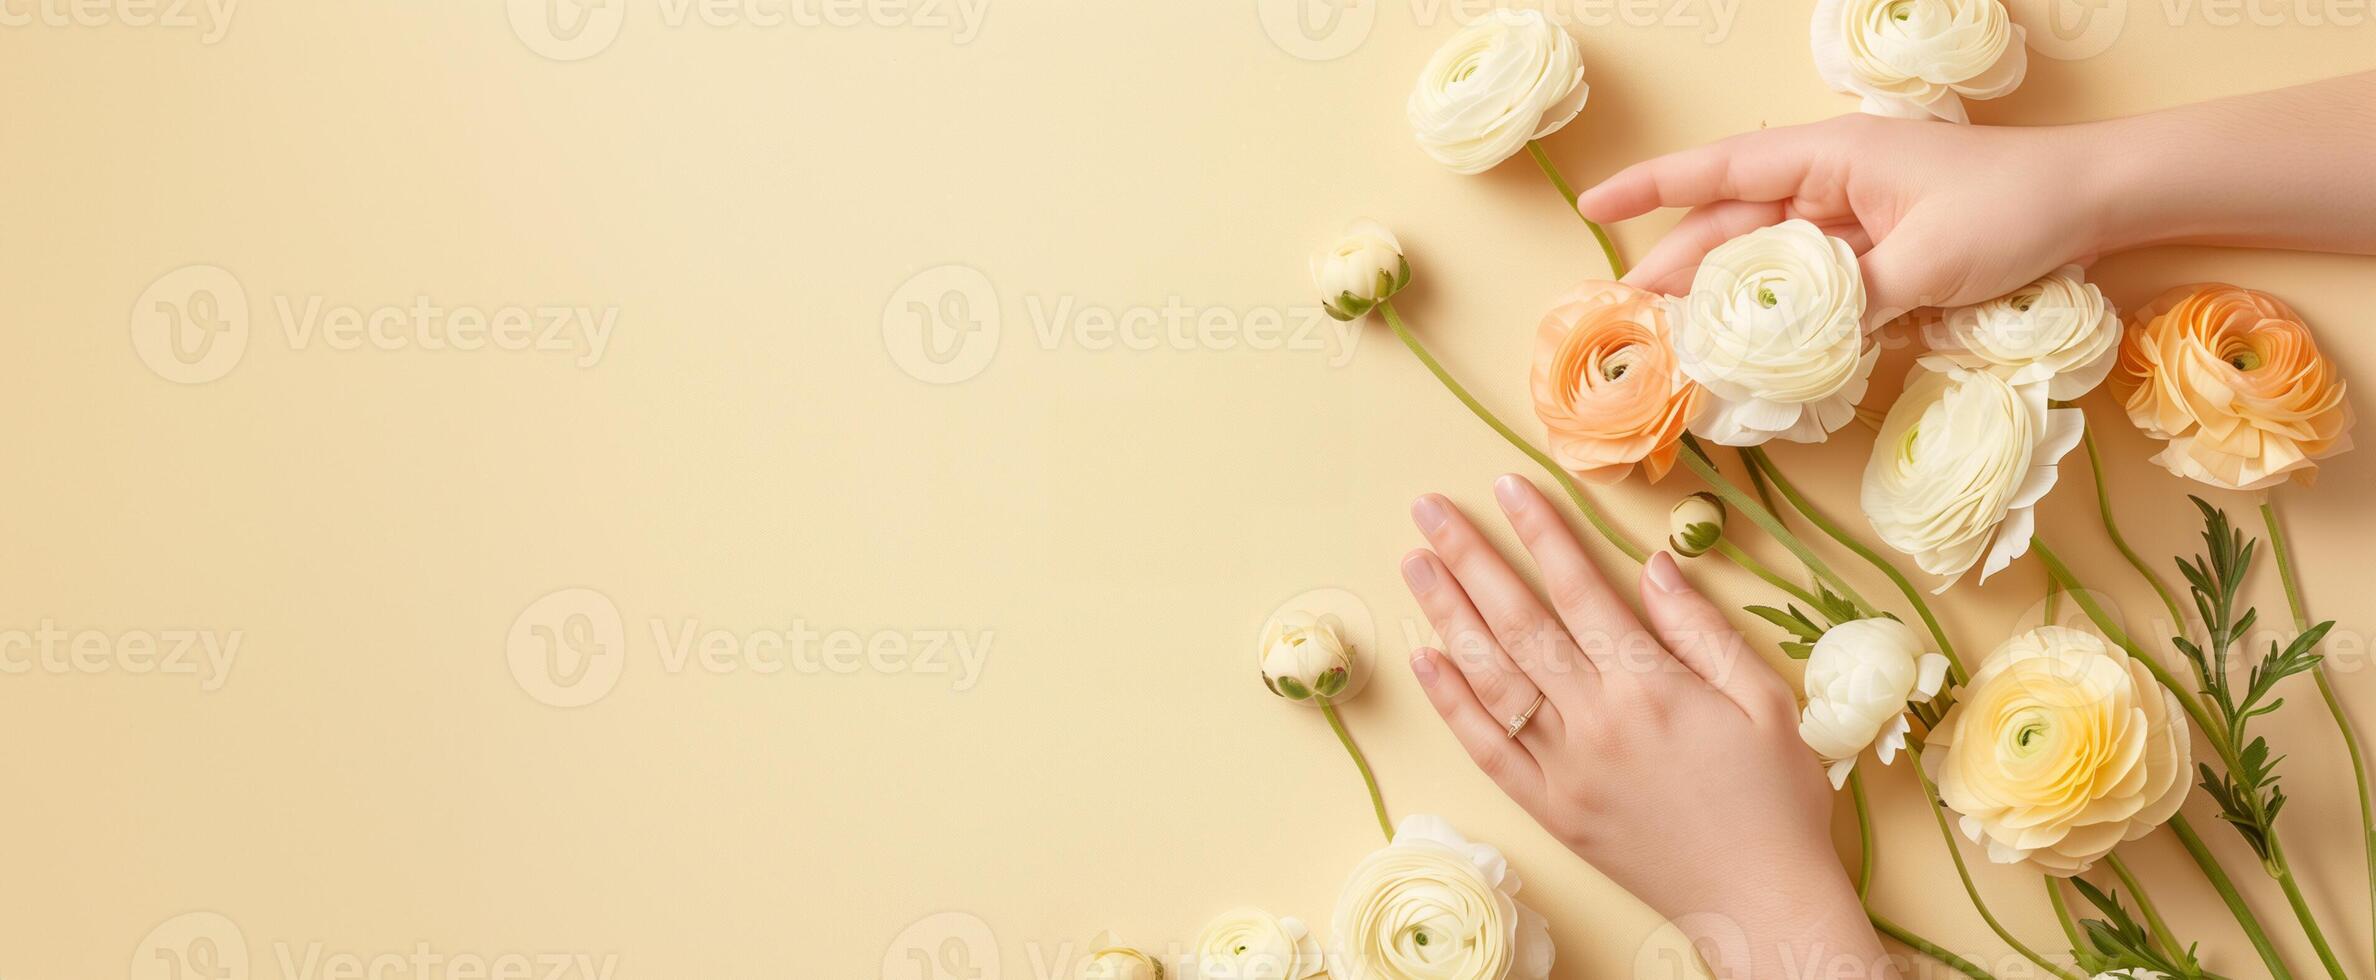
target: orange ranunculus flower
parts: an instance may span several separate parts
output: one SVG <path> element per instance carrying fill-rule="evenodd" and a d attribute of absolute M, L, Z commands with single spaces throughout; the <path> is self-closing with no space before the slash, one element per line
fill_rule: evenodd
<path fill-rule="evenodd" d="M 1668 297 L 1615 282 L 1588 281 L 1563 296 L 1540 322 L 1531 374 L 1531 388 L 1537 415 L 1550 431 L 1550 454 L 1564 467 L 1591 482 L 1606 483 L 1620 480 L 1639 462 L 1655 481 L 1673 466 L 1681 438 L 1701 403 L 1703 390 L 1684 375 L 1672 344 L 1671 313 Z"/>
<path fill-rule="evenodd" d="M 2307 485 L 2315 475 L 2316 461 L 2348 450 L 2354 420 L 2338 370 L 2319 350 L 2309 329 L 2289 306 L 2267 293 L 2226 284 L 2206 283 L 2173 288 L 2137 312 L 2124 337 L 2116 380 L 2132 423 L 2169 445 L 2153 460 L 2179 476 L 2227 489 L 2256 491 L 2291 478 Z"/>

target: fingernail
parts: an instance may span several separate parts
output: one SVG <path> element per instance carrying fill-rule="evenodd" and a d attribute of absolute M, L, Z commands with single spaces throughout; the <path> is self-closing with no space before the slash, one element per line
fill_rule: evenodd
<path fill-rule="evenodd" d="M 1653 555 L 1645 567 L 1645 576 L 1662 592 L 1672 595 L 1686 594 L 1691 591 L 1670 554 L 1662 550 Z"/>
<path fill-rule="evenodd" d="M 1419 498 L 1413 503 L 1412 512 L 1414 521 L 1423 532 L 1433 532 L 1444 524 L 1449 518 L 1449 510 L 1441 498 L 1433 493 Z"/>
<path fill-rule="evenodd" d="M 1414 653 L 1411 659 L 1412 670 L 1419 681 L 1424 685 L 1432 685 L 1436 677 L 1438 668 L 1427 650 L 1423 649 Z"/>
<path fill-rule="evenodd" d="M 1436 578 L 1432 563 L 1422 554 L 1414 554 L 1407 557 L 1400 567 L 1408 585 L 1413 591 L 1426 591 L 1434 586 Z"/>
<path fill-rule="evenodd" d="M 1523 481 L 1518 476 L 1506 474 L 1495 480 L 1494 491 L 1497 499 L 1506 511 L 1516 511 L 1523 501 Z"/>

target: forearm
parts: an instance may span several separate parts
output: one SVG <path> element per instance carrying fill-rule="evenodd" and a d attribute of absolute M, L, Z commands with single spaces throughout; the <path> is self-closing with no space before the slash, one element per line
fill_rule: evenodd
<path fill-rule="evenodd" d="M 2274 91 L 2226 99 L 2078 127 L 2088 158 L 2079 170 L 2099 204 L 2097 251 L 2106 253 L 2159 244 L 2210 244 L 2376 254 L 2376 71 Z"/>
<path fill-rule="evenodd" d="M 1674 927 L 1686 935 L 1717 980 L 1765 980 L 1769 978 L 1823 977 L 1844 980 L 1895 980 L 1894 965 L 1844 874 L 1835 864 L 1765 886 L 1742 888 L 1728 899 L 1710 903 L 1717 911 L 1672 915 Z"/>

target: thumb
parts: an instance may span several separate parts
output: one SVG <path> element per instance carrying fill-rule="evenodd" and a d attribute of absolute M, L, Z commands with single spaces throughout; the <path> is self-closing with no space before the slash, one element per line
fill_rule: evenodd
<path fill-rule="evenodd" d="M 1870 330 L 1918 308 L 1956 303 L 1965 280 L 1966 262 L 1953 249 L 1954 236 L 1936 233 L 1915 220 L 1901 224 L 1864 254 L 1860 262 L 1867 295 L 1866 328 Z"/>

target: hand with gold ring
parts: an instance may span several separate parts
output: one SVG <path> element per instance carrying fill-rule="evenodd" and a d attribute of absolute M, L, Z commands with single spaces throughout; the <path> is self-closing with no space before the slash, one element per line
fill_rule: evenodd
<path fill-rule="evenodd" d="M 1720 976 L 1763 977 L 1825 957 L 1854 958 L 1854 970 L 1827 969 L 1826 976 L 1888 976 L 1890 968 L 1830 839 L 1831 792 L 1818 762 L 1796 734 L 1798 703 L 1790 686 L 1743 639 L 1716 606 L 1688 585 L 1671 556 L 1655 554 L 1640 576 L 1641 617 L 1610 587 L 1558 511 L 1530 482 L 1508 475 L 1495 482 L 1495 496 L 1540 574 L 1547 606 L 1478 529 L 1441 495 L 1425 495 L 1413 505 L 1413 518 L 1430 546 L 1405 557 L 1402 573 L 1445 647 L 1416 650 L 1411 665 L 1427 696 L 1477 766 L 1560 842 L 1691 934 Z"/>

